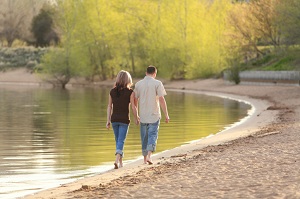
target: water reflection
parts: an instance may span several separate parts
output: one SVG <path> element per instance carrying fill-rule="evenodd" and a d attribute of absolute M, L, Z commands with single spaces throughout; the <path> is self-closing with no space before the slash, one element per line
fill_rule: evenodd
<path fill-rule="evenodd" d="M 45 88 L 23 87 L 11 87 L 0 87 L 0 176 L 0 197 L 6 198 L 20 196 L 34 191 L 68 182 L 72 179 L 101 172 L 112 168 L 111 164 L 114 159 L 114 143 L 113 130 L 105 130 L 107 101 L 109 89 L 101 88 L 71 89 L 64 91 Z M 171 119 L 171 123 L 167 124 L 161 123 L 158 141 L 157 152 L 166 150 L 183 144 L 218 132 L 226 126 L 235 122 L 246 116 L 249 105 L 227 99 L 177 92 L 168 92 L 166 98 Z M 139 130 L 138 126 L 131 124 L 125 147 L 125 160 L 135 159 L 141 155 Z"/>

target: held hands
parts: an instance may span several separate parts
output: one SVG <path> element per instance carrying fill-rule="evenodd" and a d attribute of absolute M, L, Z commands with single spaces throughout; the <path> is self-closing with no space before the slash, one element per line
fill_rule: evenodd
<path fill-rule="evenodd" d="M 140 118 L 139 117 L 135 119 L 135 124 L 138 125 L 140 124 Z M 106 125 L 106 127 L 109 131 L 111 123 L 112 122 L 107 122 Z"/>
<path fill-rule="evenodd" d="M 135 117 L 135 124 L 138 125 L 140 124 L 140 117 L 138 115 L 136 119 Z"/>

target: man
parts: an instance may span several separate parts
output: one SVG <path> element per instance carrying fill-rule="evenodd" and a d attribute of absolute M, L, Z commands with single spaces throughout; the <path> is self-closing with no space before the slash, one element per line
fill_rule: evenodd
<path fill-rule="evenodd" d="M 134 90 L 136 99 L 138 100 L 140 121 L 140 130 L 142 146 L 142 151 L 144 158 L 144 164 L 153 164 L 151 157 L 152 153 L 155 151 L 157 142 L 159 126 L 160 124 L 161 114 L 160 107 L 164 113 L 165 117 L 165 122 L 168 123 L 170 119 L 168 114 L 167 105 L 164 96 L 167 94 L 161 81 L 155 79 L 157 74 L 157 70 L 155 66 L 151 66 L 147 67 L 146 76 L 135 84 L 135 88 Z"/>

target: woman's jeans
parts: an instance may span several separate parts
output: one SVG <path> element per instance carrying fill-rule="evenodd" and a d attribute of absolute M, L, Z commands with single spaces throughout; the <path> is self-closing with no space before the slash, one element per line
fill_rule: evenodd
<path fill-rule="evenodd" d="M 158 133 L 160 121 L 159 119 L 157 122 L 153 123 L 140 123 L 140 130 L 142 146 L 142 152 L 143 156 L 146 156 L 148 153 L 148 151 L 152 151 L 153 153 L 156 149 L 156 146 L 158 137 Z"/>
<path fill-rule="evenodd" d="M 113 122 L 112 125 L 115 137 L 116 145 L 116 154 L 120 154 L 123 158 L 123 154 L 124 144 L 126 139 L 127 133 L 128 135 L 129 124 L 122 123 L 118 122 Z"/>

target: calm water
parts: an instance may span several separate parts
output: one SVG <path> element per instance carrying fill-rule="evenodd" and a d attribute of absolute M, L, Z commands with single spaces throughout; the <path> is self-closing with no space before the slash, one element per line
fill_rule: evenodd
<path fill-rule="evenodd" d="M 105 129 L 107 100 L 109 89 L 98 88 L 72 89 L 64 91 L 46 88 L 18 86 L 1 86 L 0 92 L 0 198 L 13 198 L 26 195 L 43 189 L 57 186 L 61 184 L 73 181 L 84 176 L 94 175 L 112 169 L 115 149 L 113 131 Z M 250 105 L 226 99 L 201 95 L 169 91 L 166 98 L 172 123 L 166 124 L 162 122 L 159 134 L 157 153 L 221 131 L 229 125 L 238 121 L 247 115 Z M 139 128 L 132 123 L 126 142 L 124 159 L 128 162 L 141 157 L 140 145 Z"/>

